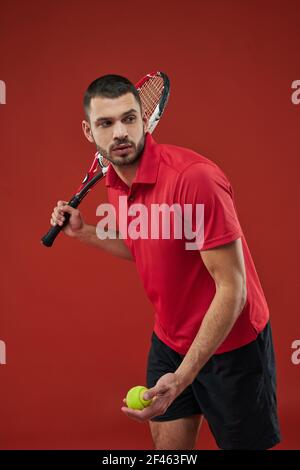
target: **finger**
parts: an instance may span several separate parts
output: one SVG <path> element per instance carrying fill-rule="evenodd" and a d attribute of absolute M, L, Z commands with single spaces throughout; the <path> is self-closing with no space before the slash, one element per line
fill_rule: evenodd
<path fill-rule="evenodd" d="M 58 223 L 58 221 L 56 217 L 52 216 L 50 220 L 50 224 L 53 226 L 56 226 Z"/>
<path fill-rule="evenodd" d="M 126 416 L 130 418 L 136 420 L 134 421 L 142 422 L 144 421 L 143 417 L 138 414 L 138 412 L 131 409 L 127 407 L 122 407 L 121 410 Z"/>
<path fill-rule="evenodd" d="M 52 217 L 54 221 L 58 225 L 62 226 L 66 220 L 66 214 L 68 214 L 71 216 L 79 216 L 80 212 L 76 209 L 75 209 L 68 205 L 64 205 L 66 206 L 62 206 L 54 208 L 52 215 Z"/>
<path fill-rule="evenodd" d="M 62 207 L 61 206 L 60 210 L 63 214 L 65 213 L 69 213 L 71 215 L 79 214 L 79 211 L 68 205 L 66 205 Z"/>
<path fill-rule="evenodd" d="M 59 208 L 60 207 L 55 207 L 53 211 L 53 215 L 54 215 L 56 219 L 60 219 L 60 217 L 64 215 L 64 213 L 63 209 Z"/>
<path fill-rule="evenodd" d="M 153 387 L 149 389 L 145 392 L 143 396 L 145 400 L 148 400 L 153 399 L 158 396 L 161 396 L 168 392 L 170 388 L 168 385 L 158 383 Z"/>
<path fill-rule="evenodd" d="M 52 212 L 52 216 L 51 219 L 53 220 L 54 224 L 58 224 L 59 225 L 63 224 L 63 223 L 65 219 L 64 215 L 59 213 L 57 210 L 54 210 L 53 214 Z"/>
<path fill-rule="evenodd" d="M 69 209 L 67 208 L 71 206 L 66 205 L 62 206 L 61 204 L 61 206 L 56 206 L 53 210 L 53 212 L 56 216 L 60 215 L 62 215 Z"/>
<path fill-rule="evenodd" d="M 162 387 L 160 390 L 156 385 L 155 387 L 148 389 L 143 395 L 143 399 L 146 400 L 150 400 L 157 396 L 160 393 L 162 393 Z"/>
<path fill-rule="evenodd" d="M 139 422 L 144 422 L 151 419 L 156 416 L 162 415 L 164 410 L 161 409 L 157 410 L 155 408 L 149 407 L 142 410 L 134 410 L 126 407 L 122 407 L 121 410 L 126 416 Z"/>
<path fill-rule="evenodd" d="M 60 207 L 64 206 L 68 204 L 67 201 L 64 201 L 60 200 L 57 202 L 57 206 Z"/>

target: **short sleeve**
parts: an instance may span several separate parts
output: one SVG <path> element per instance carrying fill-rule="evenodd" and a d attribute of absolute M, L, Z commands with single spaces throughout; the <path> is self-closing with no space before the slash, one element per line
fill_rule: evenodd
<path fill-rule="evenodd" d="M 186 205 L 191 211 L 184 210 L 185 218 L 185 223 L 188 223 L 194 233 L 202 234 L 197 241 L 198 249 L 202 251 L 208 249 L 229 243 L 241 237 L 242 233 L 235 207 L 232 188 L 228 180 L 219 167 L 212 163 L 195 163 L 191 165 L 180 175 L 179 184 L 179 201 L 182 208 Z"/>

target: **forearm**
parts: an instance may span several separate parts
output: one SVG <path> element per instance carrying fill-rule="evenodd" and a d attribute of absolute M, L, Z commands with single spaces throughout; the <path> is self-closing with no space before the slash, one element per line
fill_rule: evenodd
<path fill-rule="evenodd" d="M 236 291 L 238 290 L 226 287 L 219 287 L 209 308 L 203 320 L 200 328 L 193 342 L 179 367 L 176 372 L 180 385 L 183 391 L 195 378 L 201 369 L 222 343 L 226 339 L 243 308 L 246 300 L 246 294 L 244 290 Z"/>
<path fill-rule="evenodd" d="M 133 259 L 130 251 L 125 244 L 123 240 L 119 237 L 119 233 L 110 231 L 110 236 L 103 240 L 98 237 L 96 231 L 96 227 L 88 224 L 84 224 L 81 230 L 80 229 L 76 235 L 77 239 L 83 242 L 94 246 L 110 253 L 116 256 L 130 260 Z"/>

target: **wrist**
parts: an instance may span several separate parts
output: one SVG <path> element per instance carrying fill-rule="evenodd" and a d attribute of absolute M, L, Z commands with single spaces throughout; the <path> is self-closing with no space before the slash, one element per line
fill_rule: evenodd
<path fill-rule="evenodd" d="M 180 366 L 174 373 L 177 379 L 177 384 L 178 388 L 180 391 L 180 393 L 184 391 L 193 381 L 193 379 L 188 377 L 187 375 L 180 370 Z"/>
<path fill-rule="evenodd" d="M 81 241 L 87 240 L 85 239 L 87 238 L 89 231 L 89 226 L 83 222 L 82 223 L 81 227 L 75 230 L 73 230 L 74 238 L 76 238 Z"/>

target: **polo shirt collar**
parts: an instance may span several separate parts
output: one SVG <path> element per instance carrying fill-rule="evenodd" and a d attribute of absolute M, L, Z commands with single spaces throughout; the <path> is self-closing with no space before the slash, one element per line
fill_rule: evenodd
<path fill-rule="evenodd" d="M 157 181 L 157 177 L 160 158 L 159 145 L 157 144 L 149 133 L 146 133 L 145 140 L 145 144 L 143 152 L 141 156 L 136 175 L 132 183 L 153 184 Z M 115 171 L 112 165 L 110 165 L 107 172 L 106 176 L 105 181 L 106 186 L 111 187 L 118 188 L 124 184 Z"/>

